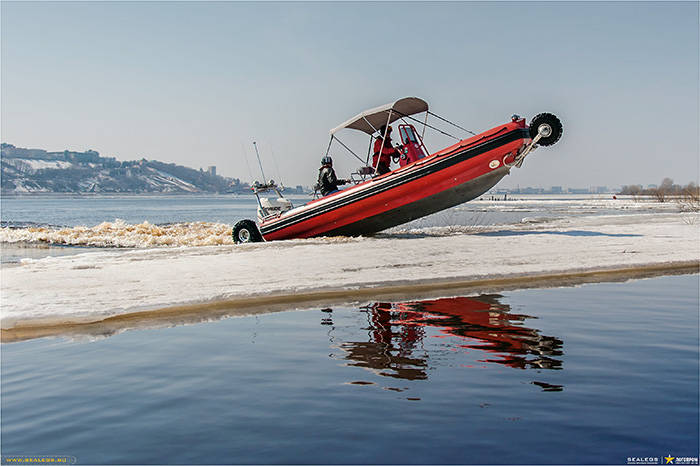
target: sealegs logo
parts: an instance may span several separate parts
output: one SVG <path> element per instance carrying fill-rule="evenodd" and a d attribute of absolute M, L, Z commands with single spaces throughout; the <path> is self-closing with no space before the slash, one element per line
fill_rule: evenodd
<path fill-rule="evenodd" d="M 659 465 L 657 464 L 666 465 L 695 465 L 699 464 L 698 457 L 676 457 L 669 454 L 667 456 L 659 457 L 627 457 L 627 465 Z"/>
<path fill-rule="evenodd" d="M 653 465 L 660 464 L 659 457 L 627 457 L 627 465 Z"/>

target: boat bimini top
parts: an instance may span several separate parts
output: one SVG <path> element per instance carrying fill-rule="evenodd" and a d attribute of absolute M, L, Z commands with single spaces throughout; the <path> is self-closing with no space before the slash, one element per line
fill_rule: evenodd
<path fill-rule="evenodd" d="M 382 126 L 387 125 L 387 126 L 400 118 L 424 112 L 428 112 L 428 103 L 421 99 L 416 97 L 406 97 L 391 103 L 368 110 L 367 110 L 348 120 L 330 131 L 331 137 L 340 130 L 345 128 L 358 130 L 371 135 L 379 130 Z"/>
<path fill-rule="evenodd" d="M 398 120 L 404 121 L 399 129 L 400 137 L 406 151 L 411 142 L 416 144 L 417 157 L 422 157 L 429 153 L 423 141 L 426 128 L 430 128 L 460 142 L 461 139 L 427 123 L 428 115 L 432 115 L 438 119 L 473 135 L 475 133 L 429 111 L 429 104 L 424 100 L 417 97 L 406 97 L 395 101 L 360 113 L 330 131 L 330 140 L 326 152 L 328 156 L 334 140 L 365 165 L 351 175 L 353 181 L 358 182 L 363 181 L 376 172 L 378 166 L 369 166 L 370 158 L 372 154 L 372 143 L 377 137 L 385 141 L 388 131 L 389 125 Z M 336 134 L 343 129 L 354 129 L 370 135 L 370 142 L 367 154 L 364 160 L 338 138 Z M 420 135 L 414 125 L 410 124 L 408 119 L 422 125 L 422 131 Z M 422 122 L 412 116 L 421 113 L 426 113 Z M 408 160 L 404 158 L 401 162 L 402 167 Z M 384 133 L 380 134 L 380 129 L 384 129 Z M 360 179 L 356 179 L 353 175 L 357 175 Z"/>

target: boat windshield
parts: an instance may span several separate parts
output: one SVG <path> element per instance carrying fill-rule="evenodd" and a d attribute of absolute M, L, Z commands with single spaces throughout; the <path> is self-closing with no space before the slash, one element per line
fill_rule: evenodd
<path fill-rule="evenodd" d="M 408 144 L 410 142 L 417 143 L 418 141 L 414 131 L 412 127 L 407 125 L 400 125 L 400 131 L 401 139 L 404 144 Z"/>

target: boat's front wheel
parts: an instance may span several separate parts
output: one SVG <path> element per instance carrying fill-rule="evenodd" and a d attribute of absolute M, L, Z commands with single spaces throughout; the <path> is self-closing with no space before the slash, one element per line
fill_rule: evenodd
<path fill-rule="evenodd" d="M 242 220 L 236 223 L 232 231 L 232 237 L 234 242 L 238 244 L 238 243 L 261 242 L 263 239 L 254 221 L 245 219 L 247 220 Z"/>
<path fill-rule="evenodd" d="M 556 143 L 561 137 L 563 130 L 560 120 L 554 115 L 550 113 L 540 113 L 531 120 L 529 128 L 531 138 L 535 138 L 539 133 L 541 136 L 537 144 L 541 146 L 550 146 Z"/>

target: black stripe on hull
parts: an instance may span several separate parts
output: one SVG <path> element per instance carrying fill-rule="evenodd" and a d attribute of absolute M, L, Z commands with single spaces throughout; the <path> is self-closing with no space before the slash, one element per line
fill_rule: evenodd
<path fill-rule="evenodd" d="M 260 224 L 260 230 L 263 236 L 304 221 L 326 212 L 363 199 L 436 172 L 502 146 L 518 139 L 529 138 L 528 128 L 519 128 L 482 144 L 454 154 L 440 156 L 440 159 L 423 167 L 403 173 L 399 172 L 396 177 L 390 177 L 349 196 L 340 196 L 327 204 L 323 204 L 303 212 L 298 213 L 268 224 Z"/>
<path fill-rule="evenodd" d="M 372 234 L 440 211 L 472 200 L 482 195 L 498 183 L 503 177 L 509 173 L 509 169 L 504 166 L 498 169 L 459 185 L 436 194 L 397 208 L 362 220 L 322 234 L 318 236 L 356 236 Z"/>

